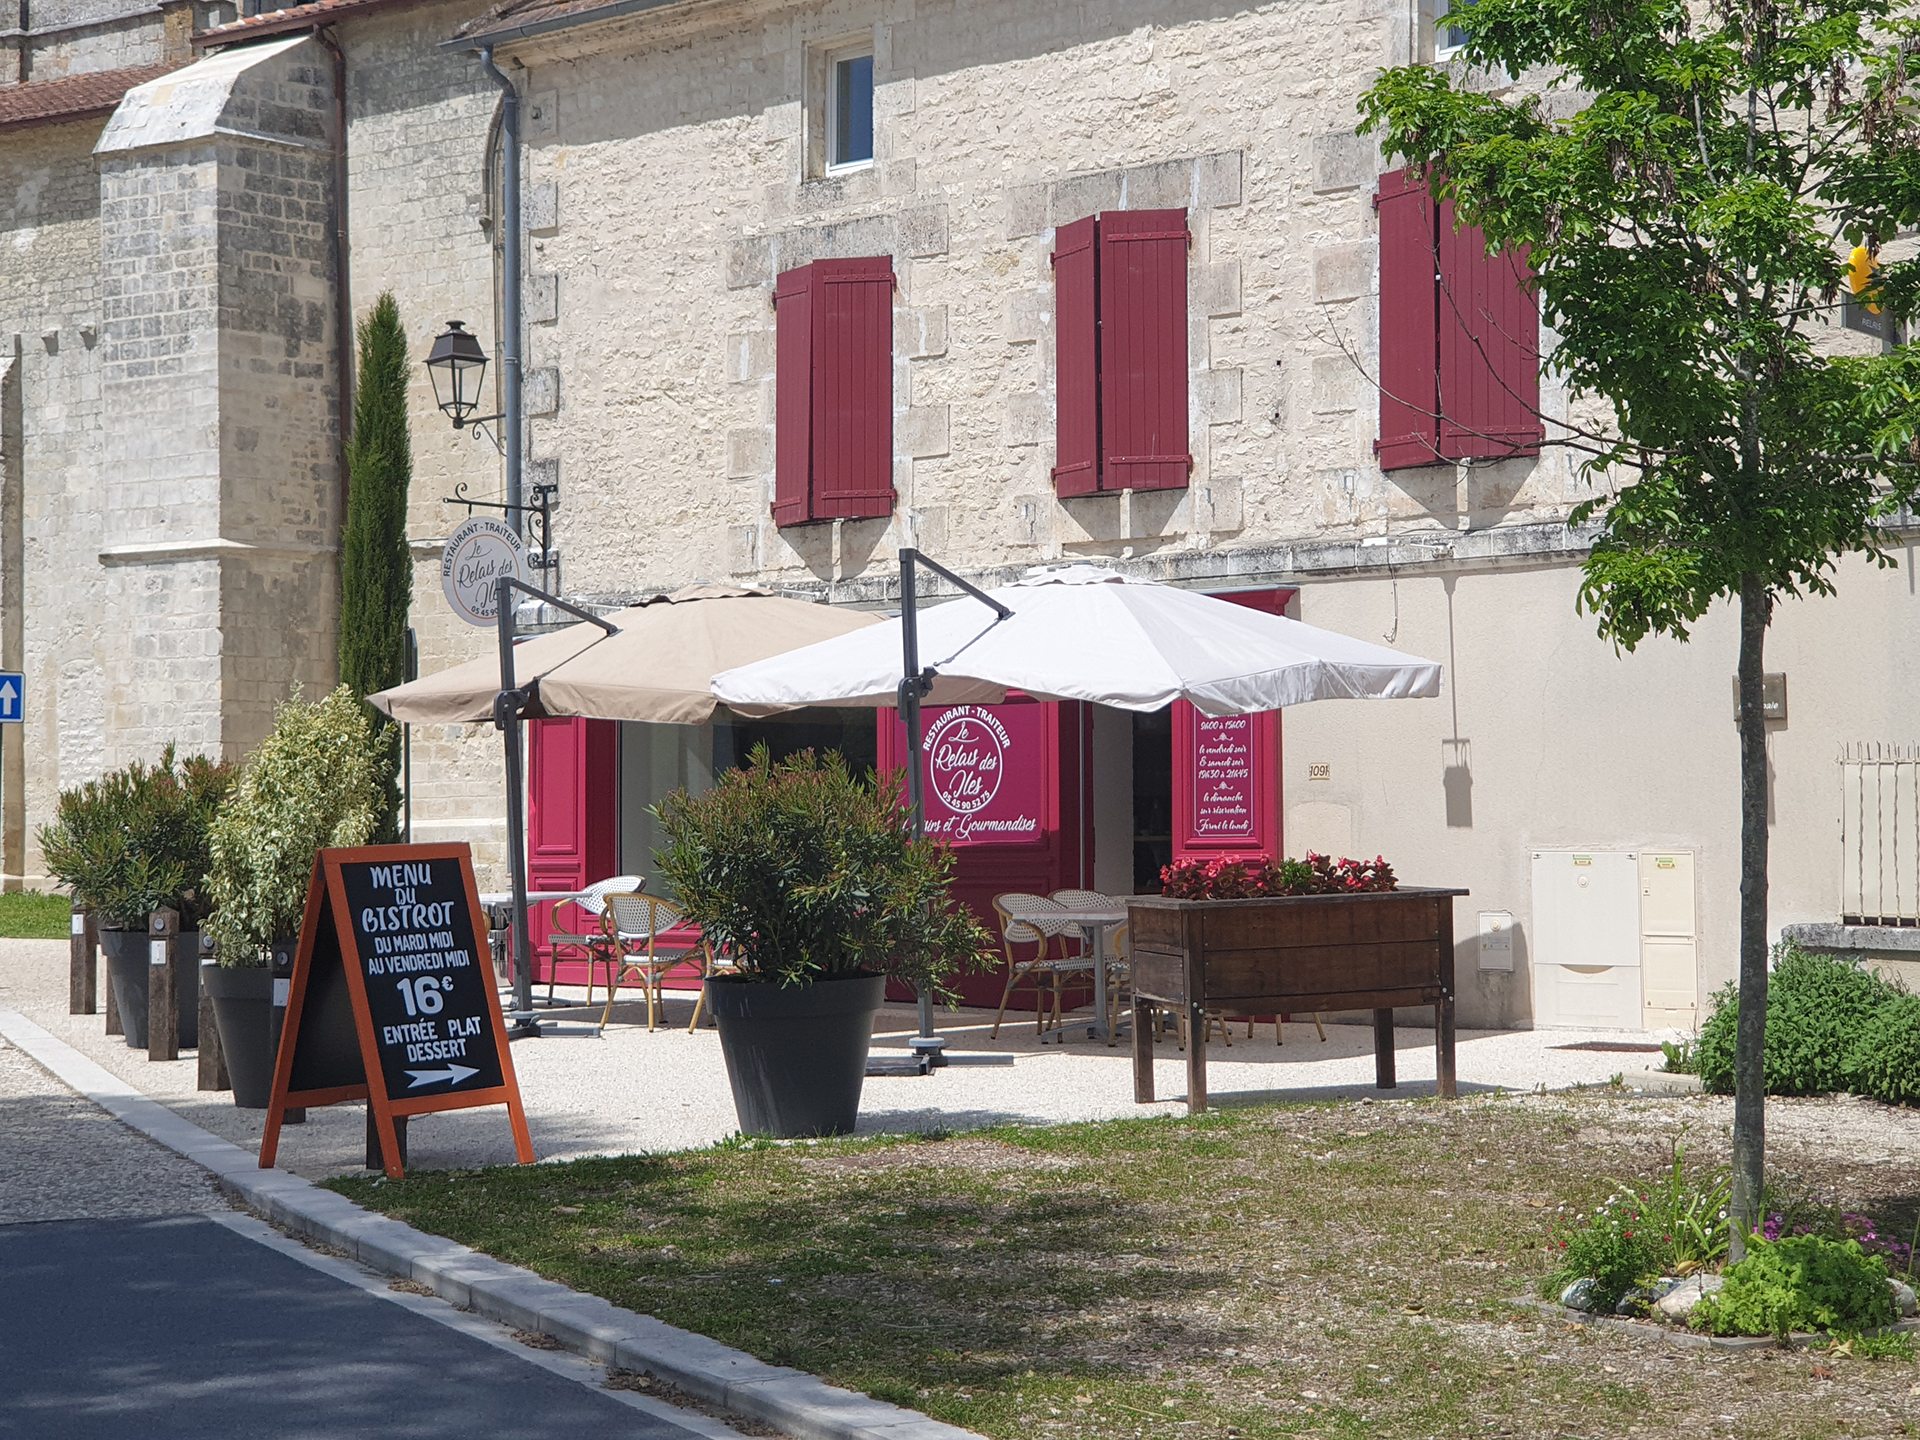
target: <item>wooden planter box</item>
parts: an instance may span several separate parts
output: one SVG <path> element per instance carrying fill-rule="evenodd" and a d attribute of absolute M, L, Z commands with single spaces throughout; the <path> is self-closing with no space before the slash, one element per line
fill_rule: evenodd
<path fill-rule="evenodd" d="M 1397 1006 L 1432 1005 L 1435 1011 L 1438 1094 L 1455 1095 L 1454 1022 L 1453 897 L 1469 893 L 1461 889 L 1407 888 L 1385 893 L 1234 900 L 1183 900 L 1164 897 L 1133 897 L 1128 900 L 1134 1016 L 1133 1047 L 1136 1101 L 1154 1100 L 1151 1041 L 1160 1008 L 1183 1007 L 1192 1022 L 1191 1035 L 1205 1037 L 1205 1011 L 1244 1016 L 1372 1008 L 1375 1016 L 1376 1079 L 1381 1089 L 1395 1086 L 1392 1009 Z M 1189 1113 L 1206 1109 L 1205 1044 L 1188 1043 Z"/>

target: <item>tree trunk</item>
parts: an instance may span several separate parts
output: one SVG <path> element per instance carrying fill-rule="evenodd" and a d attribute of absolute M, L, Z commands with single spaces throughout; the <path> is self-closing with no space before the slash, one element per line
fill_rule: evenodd
<path fill-rule="evenodd" d="M 1746 1235 L 1759 1226 L 1764 1176 L 1765 1131 L 1764 1046 L 1768 981 L 1768 774 L 1763 685 L 1764 641 L 1770 617 L 1771 598 L 1761 576 L 1744 575 L 1740 590 L 1740 640 L 1738 670 L 1741 795 L 1741 857 L 1738 1010 L 1735 1063 L 1735 1101 L 1732 1142 L 1732 1261 L 1744 1256 Z"/>

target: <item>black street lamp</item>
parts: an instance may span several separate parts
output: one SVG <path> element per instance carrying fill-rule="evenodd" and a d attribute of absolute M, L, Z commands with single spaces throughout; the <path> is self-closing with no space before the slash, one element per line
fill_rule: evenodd
<path fill-rule="evenodd" d="M 452 421 L 457 430 L 471 424 L 483 428 L 487 422 L 502 418 L 499 414 L 476 416 L 488 359 L 477 338 L 465 330 L 463 321 L 450 320 L 446 330 L 435 339 L 426 361 L 438 406 Z"/>

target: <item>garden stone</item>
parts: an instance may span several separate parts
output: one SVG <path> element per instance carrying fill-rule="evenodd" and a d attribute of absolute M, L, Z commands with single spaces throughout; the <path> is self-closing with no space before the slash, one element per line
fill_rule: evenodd
<path fill-rule="evenodd" d="M 1643 1287 L 1637 1287 L 1630 1290 L 1617 1302 L 1612 1313 L 1618 1316 L 1632 1316 L 1644 1314 L 1655 1301 L 1655 1292 Z"/>
<path fill-rule="evenodd" d="M 1716 1275 L 1702 1275 L 1688 1278 L 1659 1298 L 1654 1307 L 1664 1318 L 1679 1323 L 1686 1323 L 1693 1309 L 1705 1295 L 1718 1292 L 1725 1284 L 1723 1277 Z"/>
<path fill-rule="evenodd" d="M 1897 1313 L 1902 1317 L 1913 1317 L 1920 1308 L 1920 1299 L 1913 1288 L 1899 1279 L 1889 1278 L 1888 1282 L 1892 1292 Z"/>
<path fill-rule="evenodd" d="M 1561 1292 L 1560 1303 L 1569 1308 L 1581 1311 L 1591 1311 L 1596 1308 L 1594 1296 L 1596 1281 L 1592 1278 L 1582 1278 L 1571 1283 Z"/>

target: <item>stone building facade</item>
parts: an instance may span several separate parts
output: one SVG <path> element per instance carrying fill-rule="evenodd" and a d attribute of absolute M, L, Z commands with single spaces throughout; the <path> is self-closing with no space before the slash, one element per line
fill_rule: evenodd
<path fill-rule="evenodd" d="M 1555 856 L 1686 857 L 1687 934 L 1690 1004 L 1733 973 L 1738 850 L 1732 619 L 1716 610 L 1686 646 L 1657 641 L 1617 656 L 1575 609 L 1582 541 L 1565 516 L 1591 490 L 1563 452 L 1383 471 L 1377 459 L 1382 269 L 1376 147 L 1356 132 L 1355 100 L 1380 65 L 1435 58 L 1425 0 L 1120 0 L 1089 6 L 1010 0 L 511 0 L 488 11 L 440 0 L 322 0 L 200 30 L 201 64 L 244 72 L 233 99 L 272 92 L 303 120 L 264 139 L 219 133 L 161 149 L 115 148 L 134 101 L 108 126 L 95 175 L 56 162 L 96 120 L 47 128 L 0 151 L 0 173 L 41 175 L 33 206 L 0 216 L 0 246 L 33 229 L 34 263 L 1 269 L 0 378 L 0 463 L 28 476 L 0 498 L 24 510 L 29 558 L 0 547 L 1 635 L 63 702 L 27 726 L 26 813 L 41 813 L 57 787 L 171 735 L 238 753 L 292 677 L 326 684 L 336 482 L 321 472 L 335 439 L 337 319 L 393 288 L 419 350 L 452 317 L 496 344 L 501 216 L 489 157 L 499 92 L 472 50 L 488 43 L 524 100 L 528 479 L 559 484 L 557 587 L 570 599 L 608 603 L 700 578 L 737 578 L 872 607 L 893 600 L 901 544 L 984 580 L 1079 557 L 1213 591 L 1286 587 L 1299 618 L 1444 662 L 1443 698 L 1395 705 L 1319 704 L 1287 712 L 1280 755 L 1286 849 L 1388 854 L 1410 881 L 1464 885 L 1459 953 L 1463 1023 L 1526 1023 L 1547 1005 L 1531 947 Z M 1189 475 L 1185 486 L 1060 498 L 1053 481 L 1059 378 L 1052 260 L 1061 227 L 1099 212 L 1185 211 Z M 1791 705 L 1772 731 L 1775 920 L 1836 919 L 1839 743 L 1909 739 L 1920 664 L 1890 642 L 1920 619 L 1908 574 L 1847 563 L 1835 598 L 1784 605 L 1774 624 L 1768 669 L 1787 674 Z M 321 186 L 321 150 L 338 142 L 346 174 L 325 222 L 345 228 L 344 265 L 327 270 L 304 208 L 269 240 L 232 225 L 190 266 L 219 301 L 200 329 L 248 342 L 160 425 L 113 436 L 102 385 L 129 384 L 92 248 L 164 172 L 237 213 L 259 148 L 289 186 Z M 817 260 L 886 257 L 892 269 L 892 513 L 802 526 L 776 524 L 778 276 Z M 497 457 L 445 424 L 416 370 L 412 512 L 423 669 L 481 653 L 489 637 L 455 623 L 438 597 L 437 541 L 461 515 L 444 496 L 497 493 Z M 415 732 L 415 830 L 498 850 L 498 740 L 477 726 Z M 872 163 L 824 165 L 830 63 L 847 52 L 872 57 Z M 225 299 L 263 245 L 306 249 L 306 269 L 277 275 L 276 317 L 253 329 Z M 201 669 L 150 713 L 125 709 L 170 644 Z M 122 562 L 114 546 L 175 546 L 167 565 Z M 104 354 L 60 371 L 43 336 L 62 325 L 62 353 Z M 269 371 L 262 333 L 297 342 Z M 162 80 L 138 104 L 173 114 Z M 7 874 L 33 873 L 17 838 Z"/>
<path fill-rule="evenodd" d="M 356 305 L 392 286 L 423 347 L 442 313 L 491 314 L 495 289 L 485 154 L 499 92 L 468 54 L 436 48 L 473 6 L 384 6 L 349 33 L 284 9 L 238 21 L 233 4 L 180 2 L 161 7 L 35 7 L 32 29 L 12 39 L 19 79 L 0 86 L 0 666 L 26 675 L 27 723 L 0 736 L 0 884 L 42 884 L 33 837 L 59 791 L 166 745 L 238 758 L 255 744 L 294 685 L 317 694 L 333 684 L 339 531 L 343 509 L 341 345 Z M 497 460 L 437 421 L 422 375 L 415 496 L 497 489 Z M 420 807 L 481 808 L 480 777 L 462 777 L 459 742 L 436 764 L 437 736 L 420 736 Z M 423 647 L 433 657 L 456 641 L 423 606 Z M 428 500 L 419 529 L 430 537 L 446 511 Z M 236 27 L 248 44 L 210 45 L 224 24 Z M 434 564 L 435 545 L 422 539 L 422 567 Z"/>

